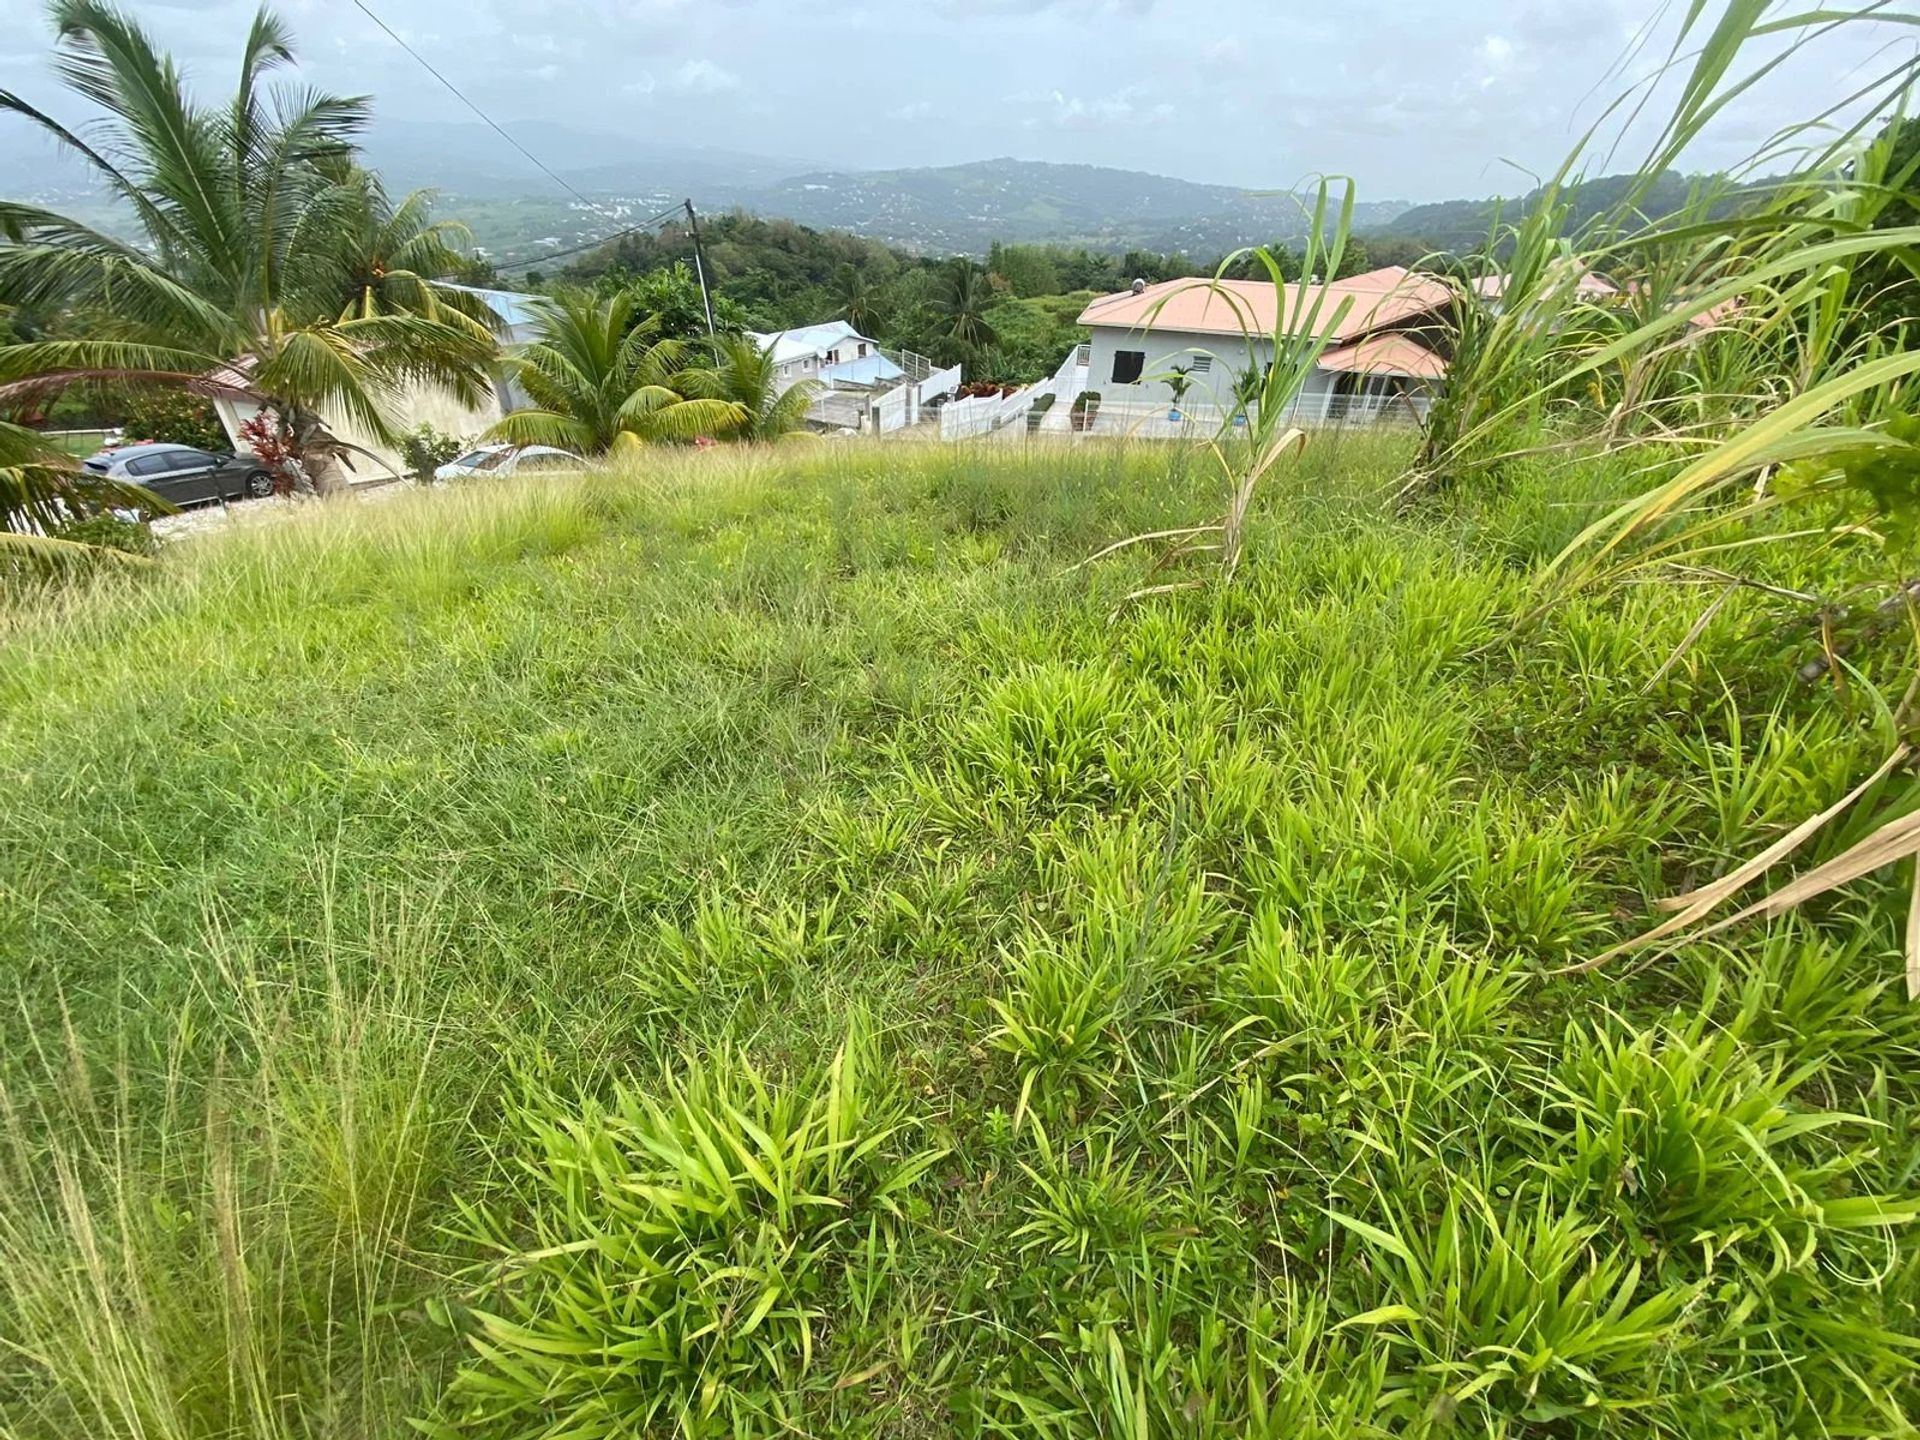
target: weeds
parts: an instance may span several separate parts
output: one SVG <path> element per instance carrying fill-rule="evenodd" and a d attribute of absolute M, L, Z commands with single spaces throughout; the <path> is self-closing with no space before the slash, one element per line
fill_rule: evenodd
<path fill-rule="evenodd" d="M 792 1085 L 775 1085 L 739 1056 L 724 1056 L 667 1080 L 657 1101 L 621 1087 L 603 1109 L 535 1091 L 521 1103 L 522 1122 L 532 1144 L 526 1187 L 472 1218 L 480 1243 L 504 1253 L 464 1321 L 475 1356 L 452 1383 L 453 1428 L 523 1425 L 550 1433 L 593 1434 L 672 1426 L 685 1436 L 781 1433 L 802 1413 L 817 1346 L 825 1350 L 834 1315 L 829 1302 L 850 1266 L 876 1258 L 880 1219 L 902 1219 L 902 1204 L 940 1152 L 906 1150 L 900 1099 L 873 1075 L 870 1043 L 857 1025 L 823 1071 Z M 530 1248 L 512 1240 L 524 1227 L 532 1230 Z"/>
<path fill-rule="evenodd" d="M 824 446 L 786 461 L 705 456 L 485 492 L 434 492 L 170 550 L 139 576 L 105 571 L 6 615 L 0 925 L 10 964 L 0 1076 L 0 1433 L 8 1438 L 438 1433 L 477 1437 L 748 1434 L 1161 1436 L 1901 1434 L 1914 1375 L 1917 1017 L 1899 996 L 1903 875 L 1590 974 L 1555 974 L 1647 929 L 1647 911 L 1848 794 L 1889 733 L 1862 696 L 1795 679 L 1821 638 L 1773 624 L 1776 596 L 1742 585 L 1674 666 L 1707 597 L 1677 576 L 1581 599 L 1514 633 L 1534 565 L 1624 472 L 1516 465 L 1499 489 L 1382 513 L 1406 445 L 1350 448 L 1276 524 L 1251 523 L 1235 582 L 1113 609 L 1152 563 L 1128 554 L 1063 577 L 1072 560 L 1204 505 L 1213 477 L 1168 451 L 1089 444 L 1057 455 Z M 1847 662 L 1876 686 L 1899 667 L 1903 634 L 1863 633 Z M 1825 864 L 1874 828 L 1847 816 L 1806 850 Z"/>

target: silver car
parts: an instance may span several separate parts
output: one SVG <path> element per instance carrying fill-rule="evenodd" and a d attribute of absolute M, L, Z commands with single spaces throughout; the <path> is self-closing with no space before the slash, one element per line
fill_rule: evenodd
<path fill-rule="evenodd" d="M 585 468 L 585 462 L 572 452 L 552 447 L 493 444 L 479 447 L 437 468 L 435 480 L 446 481 L 485 476 L 499 476 L 579 470 Z"/>
<path fill-rule="evenodd" d="M 138 486 L 177 507 L 230 499 L 263 498 L 274 494 L 274 478 L 255 456 L 223 455 L 183 445 L 164 443 L 144 443 L 103 450 L 82 463 L 91 474 Z"/>

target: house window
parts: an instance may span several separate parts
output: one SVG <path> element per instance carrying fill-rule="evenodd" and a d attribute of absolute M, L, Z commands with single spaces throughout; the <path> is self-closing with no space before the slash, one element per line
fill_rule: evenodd
<path fill-rule="evenodd" d="M 858 354 L 857 358 L 866 358 L 869 353 L 869 345 L 863 342 L 858 345 Z"/>
<path fill-rule="evenodd" d="M 1139 382 L 1144 369 L 1145 352 L 1132 350 L 1115 351 L 1112 375 L 1112 384 L 1131 384 Z"/>
<path fill-rule="evenodd" d="M 1212 355 L 1195 355 L 1190 362 L 1189 373 L 1194 375 L 1211 373 L 1213 359 Z"/>

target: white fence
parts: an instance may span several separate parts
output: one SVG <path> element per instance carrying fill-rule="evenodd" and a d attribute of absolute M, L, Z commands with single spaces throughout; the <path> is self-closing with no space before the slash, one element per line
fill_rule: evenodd
<path fill-rule="evenodd" d="M 917 399 L 917 386 L 907 383 L 881 395 L 870 406 L 871 424 L 875 433 L 885 433 L 905 428 L 913 423 Z"/>
<path fill-rule="evenodd" d="M 944 370 L 926 370 L 917 379 L 878 396 L 871 408 L 871 423 L 874 433 L 883 434 L 907 428 L 919 422 L 927 401 L 932 397 L 952 393 L 963 381 L 962 367 L 955 366 Z"/>
<path fill-rule="evenodd" d="M 963 370 L 958 366 L 936 371 L 920 357 L 909 357 L 920 361 L 920 374 L 884 391 L 853 387 L 827 389 L 817 394 L 807 416 L 811 423 L 834 431 L 856 430 L 869 434 L 885 434 L 910 428 L 926 417 L 927 404 L 936 397 L 952 393 L 963 381 Z"/>
<path fill-rule="evenodd" d="M 1028 420 L 1038 402 L 1051 395 L 1052 403 L 1039 417 L 1039 429 L 1065 429 L 1065 414 L 1084 385 L 1086 376 L 1085 346 L 1072 350 L 1053 376 L 1003 396 L 987 396 L 949 403 L 941 412 L 941 439 L 960 440 L 1005 432 L 1019 436 L 1028 433 Z"/>
<path fill-rule="evenodd" d="M 1153 401 L 1125 398 L 1109 391 L 1084 428 L 1076 427 L 1071 406 L 1090 386 L 1090 347 L 1084 344 L 1071 351 L 1051 377 L 1005 395 L 948 402 L 940 411 L 940 439 L 952 442 L 985 437 L 1024 438 L 1030 434 L 1073 434 L 1152 439 L 1205 439 L 1248 424 L 1244 414 L 1232 414 L 1209 402 L 1174 405 L 1170 400 Z M 1339 395 L 1313 389 L 1293 399 L 1283 421 L 1307 428 L 1421 424 L 1432 404 L 1431 393 Z M 921 390 L 928 395 L 938 392 L 931 378 Z M 1051 396 L 1051 401 L 1036 414 L 1035 405 Z"/>
<path fill-rule="evenodd" d="M 957 365 L 944 369 L 930 372 L 918 384 L 922 405 L 934 396 L 950 394 L 959 388 L 964 380 L 963 366 Z"/>
<path fill-rule="evenodd" d="M 1002 404 L 1001 396 L 983 396 L 970 399 L 950 401 L 940 410 L 940 435 L 943 440 L 951 441 L 977 437 L 989 433 L 994 429 Z"/>
<path fill-rule="evenodd" d="M 909 381 L 923 382 L 931 378 L 935 372 L 935 367 L 930 359 L 915 352 L 903 350 L 892 350 L 881 346 L 880 354 L 900 367 Z"/>

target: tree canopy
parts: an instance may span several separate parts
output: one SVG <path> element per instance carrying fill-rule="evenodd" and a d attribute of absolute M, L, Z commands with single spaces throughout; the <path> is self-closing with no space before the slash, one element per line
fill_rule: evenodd
<path fill-rule="evenodd" d="M 604 298 L 578 292 L 541 301 L 536 321 L 536 339 L 510 353 L 506 364 L 533 403 L 506 414 L 490 431 L 490 437 L 516 444 L 549 445 L 591 457 L 646 440 L 681 440 L 735 428 L 748 418 L 743 407 L 724 398 L 688 398 L 680 388 L 689 342 L 661 336 L 654 318 L 640 316 L 635 295 L 625 292 Z"/>
<path fill-rule="evenodd" d="M 338 482 L 337 462 L 347 448 L 333 436 L 321 414 L 344 417 L 379 439 L 393 436 L 393 400 L 409 382 L 432 381 L 470 404 L 484 397 L 497 348 L 484 306 L 436 284 L 455 255 L 448 230 L 431 222 L 423 195 L 391 205 L 377 180 L 352 161 L 369 112 L 365 100 L 269 83 L 274 72 L 295 62 L 291 33 L 270 10 L 257 12 L 245 37 L 235 91 L 226 101 L 206 106 L 191 99 L 177 66 L 130 16 L 99 0 L 57 0 L 50 6 L 59 73 L 74 94 L 103 114 L 82 136 L 13 92 L 0 91 L 0 110 L 24 117 L 87 165 L 99 186 L 129 209 L 143 236 L 137 245 L 27 201 L 0 200 L 0 303 L 85 314 L 88 332 L 79 339 L 32 339 L 0 348 L 0 401 L 22 404 L 80 383 L 228 394 L 277 412 L 308 478 L 324 489 Z"/>

